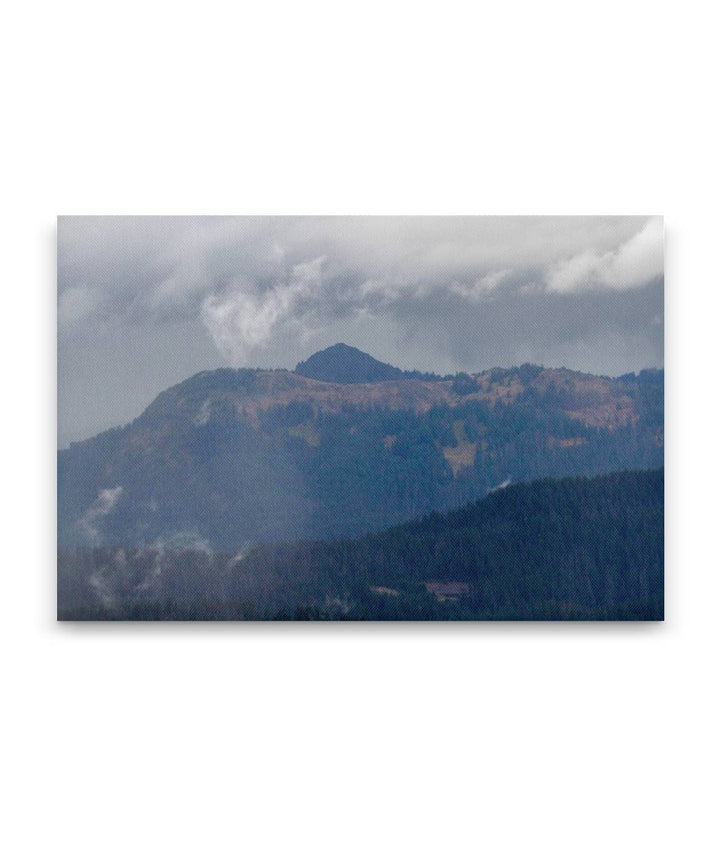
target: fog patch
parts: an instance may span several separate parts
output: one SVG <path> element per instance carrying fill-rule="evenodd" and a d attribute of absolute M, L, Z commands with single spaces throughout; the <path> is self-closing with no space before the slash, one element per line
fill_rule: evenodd
<path fill-rule="evenodd" d="M 105 488 L 100 490 L 96 500 L 76 523 L 77 528 L 91 543 L 96 544 L 100 539 L 100 524 L 103 518 L 107 516 L 117 504 L 123 492 L 123 487 L 119 485 L 113 488 Z"/>
<path fill-rule="evenodd" d="M 196 427 L 201 427 L 205 425 L 209 422 L 211 415 L 211 403 L 210 399 L 206 399 L 202 404 L 198 412 L 193 419 L 193 422 Z"/>

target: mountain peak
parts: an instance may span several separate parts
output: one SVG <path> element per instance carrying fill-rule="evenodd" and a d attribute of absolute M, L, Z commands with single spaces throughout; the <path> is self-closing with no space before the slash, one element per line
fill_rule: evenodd
<path fill-rule="evenodd" d="M 342 343 L 338 343 L 314 354 L 296 366 L 295 373 L 316 380 L 339 383 L 369 383 L 402 378 L 403 373 L 400 369 L 379 361 L 370 355 L 354 347 Z"/>

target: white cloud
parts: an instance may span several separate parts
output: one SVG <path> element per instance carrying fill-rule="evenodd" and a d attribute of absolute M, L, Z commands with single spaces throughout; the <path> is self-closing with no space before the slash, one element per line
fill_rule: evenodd
<path fill-rule="evenodd" d="M 236 281 L 230 289 L 219 295 L 209 295 L 202 304 L 202 319 L 218 348 L 236 362 L 243 360 L 250 351 L 266 344 L 277 326 L 290 320 L 297 320 L 296 311 L 300 302 L 305 298 L 315 301 L 320 297 L 323 284 L 322 275 L 323 256 L 311 261 L 295 264 L 289 282 L 277 284 L 262 292 L 249 280 Z"/>
<path fill-rule="evenodd" d="M 501 270 L 493 271 L 477 279 L 471 283 L 454 281 L 450 286 L 450 290 L 456 294 L 472 302 L 479 302 L 494 292 L 500 283 L 512 272 L 507 268 Z"/>
<path fill-rule="evenodd" d="M 587 249 L 567 258 L 562 259 L 548 267 L 545 277 L 549 291 L 565 293 L 594 288 L 606 288 L 622 290 L 640 287 L 663 274 L 664 256 L 662 218 L 655 217 L 648 220 L 640 230 L 615 249 L 602 253 L 594 249 Z"/>
<path fill-rule="evenodd" d="M 619 288 L 628 288 L 641 286 L 654 278 L 662 275 L 664 270 L 664 231 L 662 218 L 658 217 L 649 220 L 642 230 L 621 246 L 610 262 L 605 274 L 606 284 Z"/>
<path fill-rule="evenodd" d="M 87 510 L 83 516 L 77 521 L 77 527 L 90 541 L 95 542 L 99 539 L 100 534 L 98 525 L 100 520 L 108 514 L 117 504 L 123 492 L 123 486 L 115 486 L 117 487 L 101 489 L 98 493 L 97 499 Z"/>

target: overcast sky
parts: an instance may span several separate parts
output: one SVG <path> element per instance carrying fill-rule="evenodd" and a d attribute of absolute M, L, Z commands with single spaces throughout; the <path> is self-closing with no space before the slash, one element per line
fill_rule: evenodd
<path fill-rule="evenodd" d="M 613 375 L 663 365 L 663 225 L 659 217 L 59 217 L 58 225 L 59 445 L 132 420 L 161 390 L 201 370 L 228 365 L 290 368 L 317 350 L 343 340 L 401 368 L 442 372 L 471 371 L 530 362 Z"/>

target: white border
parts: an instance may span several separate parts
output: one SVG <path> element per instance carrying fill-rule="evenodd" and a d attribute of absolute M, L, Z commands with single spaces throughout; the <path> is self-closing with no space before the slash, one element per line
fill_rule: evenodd
<path fill-rule="evenodd" d="M 95 854 L 286 853 L 706 853 L 716 847 L 717 682 L 716 393 L 718 134 L 714 123 L 718 64 L 710 6 L 689 1 L 680 9 L 646 2 L 466 4 L 172 4 L 128 2 L 121 7 L 78 2 L 14 6 L 6 21 L 2 238 L 4 313 L 4 516 L 3 708 L 4 852 Z M 76 627 L 54 623 L 54 216 L 59 213 L 352 213 L 665 213 L 667 234 L 667 622 L 647 626 L 199 627 Z"/>

